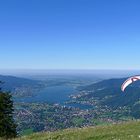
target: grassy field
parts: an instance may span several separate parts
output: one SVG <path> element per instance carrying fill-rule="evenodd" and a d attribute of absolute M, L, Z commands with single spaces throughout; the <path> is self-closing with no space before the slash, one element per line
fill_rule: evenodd
<path fill-rule="evenodd" d="M 140 140 L 140 121 L 135 121 L 133 122 L 129 122 L 121 124 L 117 124 L 105 126 L 92 127 L 82 128 L 69 129 L 61 131 L 54 132 L 50 132 L 38 133 L 27 136 L 26 136 L 19 138 L 15 139 L 18 140 Z"/>

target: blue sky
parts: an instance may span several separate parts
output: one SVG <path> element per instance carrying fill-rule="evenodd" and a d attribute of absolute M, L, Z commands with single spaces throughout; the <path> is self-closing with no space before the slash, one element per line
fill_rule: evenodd
<path fill-rule="evenodd" d="M 138 0 L 5 0 L 0 2 L 0 69 L 140 69 L 140 17 L 140 1 Z"/>

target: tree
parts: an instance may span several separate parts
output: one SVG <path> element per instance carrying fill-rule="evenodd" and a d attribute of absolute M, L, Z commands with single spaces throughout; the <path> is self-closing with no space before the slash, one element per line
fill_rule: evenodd
<path fill-rule="evenodd" d="M 1 88 L 0 90 L 0 137 L 11 138 L 16 137 L 17 135 L 16 128 L 16 124 L 14 123 L 13 114 L 14 111 L 13 106 L 12 96 L 7 92 L 5 92 L 1 91 Z"/>

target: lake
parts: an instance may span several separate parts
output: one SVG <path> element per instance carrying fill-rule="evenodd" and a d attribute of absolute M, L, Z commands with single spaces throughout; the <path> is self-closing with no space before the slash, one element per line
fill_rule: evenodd
<path fill-rule="evenodd" d="M 48 87 L 37 93 L 37 95 L 33 97 L 25 97 L 20 99 L 16 99 L 19 101 L 17 102 L 22 102 L 35 103 L 33 102 L 40 103 L 54 103 L 52 104 L 57 103 L 63 105 L 65 104 L 63 103 L 69 100 L 69 95 L 73 94 L 77 94 L 78 92 L 74 87 L 70 86 L 66 86 L 62 85 L 64 86 L 56 86 Z M 65 106 L 77 107 L 83 109 L 88 109 L 92 107 L 88 105 L 84 105 L 73 103 L 74 104 L 69 104 Z"/>

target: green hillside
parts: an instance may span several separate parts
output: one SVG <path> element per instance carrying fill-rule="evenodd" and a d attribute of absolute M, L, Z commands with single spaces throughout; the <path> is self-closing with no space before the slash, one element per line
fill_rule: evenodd
<path fill-rule="evenodd" d="M 130 122 L 122 124 L 116 124 L 107 126 L 89 127 L 85 128 L 69 129 L 61 131 L 54 132 L 38 133 L 27 136 L 25 136 L 21 138 L 15 139 L 18 140 L 140 140 L 140 121 L 133 121 L 135 122 Z"/>

